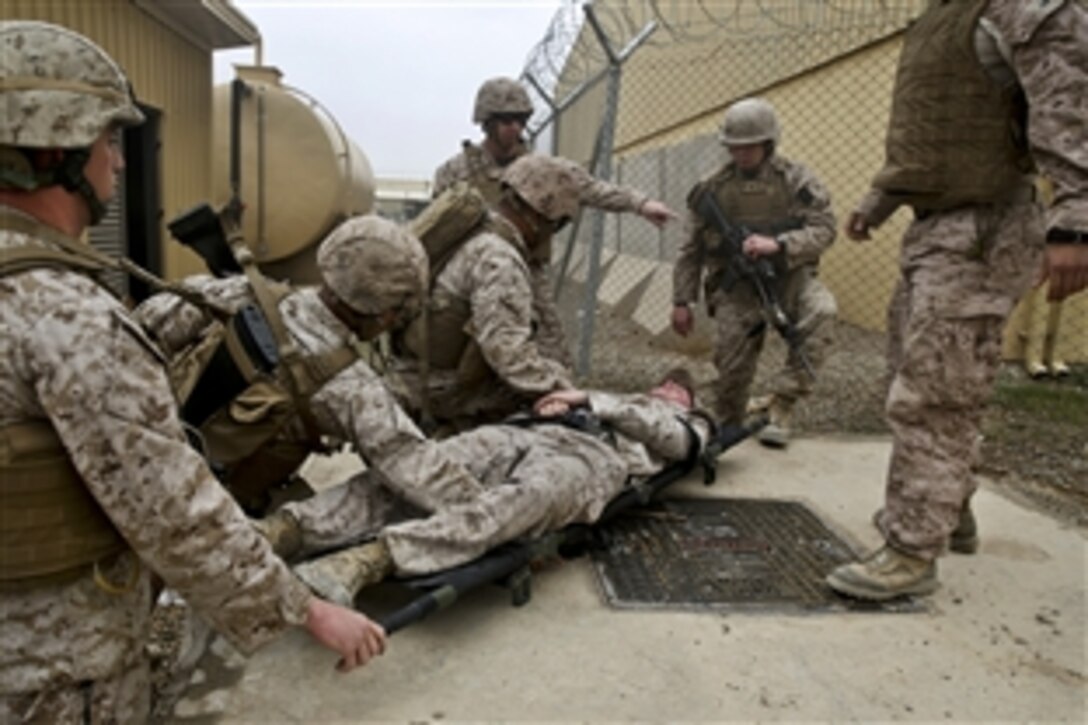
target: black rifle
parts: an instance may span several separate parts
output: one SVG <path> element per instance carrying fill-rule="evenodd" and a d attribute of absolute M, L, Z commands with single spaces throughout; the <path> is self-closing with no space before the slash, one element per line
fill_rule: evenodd
<path fill-rule="evenodd" d="M 761 303 L 765 322 L 773 326 L 790 350 L 798 358 L 809 377 L 815 380 L 815 372 L 804 350 L 801 335 L 782 307 L 776 290 L 777 274 L 771 261 L 763 257 L 750 257 L 743 252 L 743 241 L 753 233 L 747 228 L 731 222 L 725 215 L 712 191 L 704 188 L 695 200 L 694 209 L 704 222 L 716 230 L 721 237 L 720 254 L 729 270 L 734 271 L 738 278 L 749 282 L 756 291 Z M 781 230 L 796 227 L 792 225 Z"/>
<path fill-rule="evenodd" d="M 607 524 L 625 511 L 648 502 L 657 494 L 701 465 L 712 467 L 718 455 L 742 441 L 757 430 L 762 421 L 744 426 L 730 426 L 718 428 L 702 448 L 694 444 L 687 458 L 673 463 L 646 480 L 630 484 L 609 503 L 594 524 L 573 524 L 535 539 L 505 544 L 464 565 L 434 574 L 403 580 L 399 583 L 422 593 L 403 606 L 377 619 L 389 635 L 425 618 L 432 613 L 450 606 L 465 594 L 488 583 L 502 583 L 510 589 L 512 603 L 516 606 L 524 605 L 531 597 L 531 564 L 559 556 L 570 558 L 581 555 L 603 536 L 606 541 Z M 707 484 L 713 482 L 713 477 L 705 472 Z"/>

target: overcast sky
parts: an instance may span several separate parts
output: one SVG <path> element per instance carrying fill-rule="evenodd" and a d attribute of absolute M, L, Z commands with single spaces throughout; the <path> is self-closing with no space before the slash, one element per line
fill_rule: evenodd
<path fill-rule="evenodd" d="M 501 2 L 470 2 L 466 0 L 413 1 L 341 0 L 333 3 L 314 0 L 262 1 L 235 0 L 235 6 L 254 22 L 263 36 L 263 63 L 280 68 L 285 83 L 306 92 L 326 107 L 369 159 L 376 175 L 430 179 L 436 166 L 456 152 L 462 138 L 478 139 L 482 132 L 471 123 L 472 103 L 481 81 L 497 75 L 519 76 L 532 49 L 542 38 L 562 0 L 525 0 Z M 215 59 L 215 79 L 218 84 L 233 78 L 233 63 L 253 64 L 253 49 L 218 52 Z"/>

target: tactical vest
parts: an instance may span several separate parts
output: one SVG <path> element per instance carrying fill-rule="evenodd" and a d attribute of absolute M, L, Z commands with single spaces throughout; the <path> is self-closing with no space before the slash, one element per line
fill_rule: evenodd
<path fill-rule="evenodd" d="M 974 43 L 975 29 L 988 0 L 951 0 L 932 4 L 905 34 L 892 102 L 892 111 L 887 137 L 885 166 L 875 179 L 874 185 L 920 210 L 948 209 L 968 204 L 998 202 L 1009 198 L 1022 184 L 1023 175 L 1033 169 L 1026 142 L 1026 105 L 1020 89 L 1004 91 L 986 72 L 977 58 Z"/>
<path fill-rule="evenodd" d="M 483 384 L 493 376 L 480 350 L 468 331 L 472 313 L 470 302 L 435 287 L 436 280 L 457 251 L 470 240 L 483 233 L 495 234 L 513 246 L 524 260 L 528 258 L 522 242 L 510 224 L 489 215 L 486 202 L 477 188 L 460 181 L 444 192 L 412 223 L 411 232 L 422 241 L 429 258 L 429 293 L 424 312 L 393 337 L 395 353 L 420 362 L 420 397 L 425 414 L 429 412 L 429 394 L 427 388 L 427 377 L 431 369 L 446 371 L 456 370 L 459 387 L 463 390 Z"/>
<path fill-rule="evenodd" d="M 0 426 L 0 591 L 21 591 L 49 584 L 63 583 L 81 577 L 97 562 L 126 550 L 128 546 L 89 491 L 74 466 L 55 429 L 47 419 L 41 419 Z M 59 246 L 55 249 L 29 245 L 0 249 L 0 278 L 44 267 L 59 267 L 90 275 L 109 269 L 92 249 L 35 220 L 19 215 L 4 213 L 0 218 L 0 229 L 43 239 Z"/>
<path fill-rule="evenodd" d="M 798 220 L 789 216 L 793 199 L 784 174 L 773 167 L 769 158 L 763 165 L 755 178 L 747 178 L 731 165 L 707 182 L 714 188 L 714 194 L 723 213 L 734 225 L 746 227 L 750 232 L 772 236 L 799 227 Z M 712 290 L 719 289 L 730 290 L 740 278 L 739 274 L 728 266 L 716 252 L 721 240 L 715 234 L 706 234 L 704 240 L 708 271 L 706 282 L 706 297 L 709 301 Z M 784 284 L 787 270 L 784 259 L 774 259 L 780 283 Z"/>

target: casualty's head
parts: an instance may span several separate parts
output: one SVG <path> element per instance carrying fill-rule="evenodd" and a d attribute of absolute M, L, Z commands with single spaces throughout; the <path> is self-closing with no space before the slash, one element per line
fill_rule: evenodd
<path fill-rule="evenodd" d="M 43 22 L 21 20 L 0 22 L 0 191 L 28 193 L 57 185 L 86 202 L 88 224 L 97 223 L 105 213 L 105 205 L 115 192 L 116 176 L 124 167 L 121 145 L 121 129 L 145 120 L 134 100 L 128 79 L 115 61 L 91 40 L 66 28 Z"/>
<path fill-rule="evenodd" d="M 662 377 L 660 381 L 650 392 L 651 396 L 674 403 L 685 409 L 693 409 L 695 402 L 695 384 L 693 376 L 686 368 L 677 367 L 670 370 Z"/>
<path fill-rule="evenodd" d="M 385 330 L 412 317 L 419 311 L 426 293 L 428 274 L 428 259 L 420 241 L 403 228 L 391 221 L 372 215 L 350 218 L 333 230 L 322 242 L 317 253 L 317 261 L 323 281 L 322 299 L 343 322 L 366 340 Z"/>

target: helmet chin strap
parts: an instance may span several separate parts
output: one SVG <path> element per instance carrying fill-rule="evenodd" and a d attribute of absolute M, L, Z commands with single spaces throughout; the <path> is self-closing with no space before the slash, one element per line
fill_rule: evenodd
<path fill-rule="evenodd" d="M 99 198 L 93 187 L 86 178 L 83 172 L 91 153 L 90 148 L 80 148 L 65 151 L 63 158 L 59 166 L 53 172 L 55 182 L 61 184 L 65 190 L 79 194 L 88 205 L 91 226 L 98 224 L 106 215 L 107 207 Z"/>

